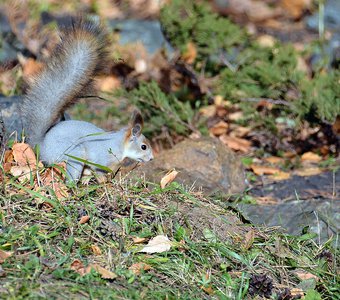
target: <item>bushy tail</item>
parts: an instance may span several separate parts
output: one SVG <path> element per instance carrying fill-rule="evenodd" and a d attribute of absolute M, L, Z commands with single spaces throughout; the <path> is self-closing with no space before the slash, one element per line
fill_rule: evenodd
<path fill-rule="evenodd" d="M 56 123 L 67 108 L 76 101 L 88 93 L 92 82 L 93 76 L 102 71 L 107 61 L 107 54 L 105 48 L 108 43 L 107 37 L 100 26 L 88 21 L 79 20 L 74 22 L 73 26 L 62 31 L 61 36 L 61 40 L 44 67 L 33 79 L 32 83 L 29 90 L 24 99 L 22 110 L 26 133 L 28 137 L 28 141 L 32 146 L 41 143 L 47 131 Z"/>

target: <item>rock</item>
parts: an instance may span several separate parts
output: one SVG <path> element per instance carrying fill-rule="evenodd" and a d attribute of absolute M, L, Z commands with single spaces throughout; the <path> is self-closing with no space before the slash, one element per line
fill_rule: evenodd
<path fill-rule="evenodd" d="M 22 101 L 22 96 L 2 97 L 0 95 L 0 120 L 4 123 L 5 133 L 6 138 L 7 136 L 16 131 L 18 134 L 19 137 L 20 135 L 23 127 L 22 120 L 19 107 Z"/>
<path fill-rule="evenodd" d="M 294 176 L 288 180 L 275 182 L 258 187 L 254 187 L 249 194 L 254 197 L 262 197 L 276 200 L 276 203 L 269 205 L 237 204 L 236 205 L 246 219 L 250 220 L 254 224 L 270 226 L 280 226 L 291 235 L 300 235 L 304 227 L 308 226 L 311 232 L 317 233 L 316 241 L 326 242 L 332 236 L 340 235 L 340 170 L 332 172 L 325 172 L 317 175 L 305 177 L 299 176 Z"/>
<path fill-rule="evenodd" d="M 132 176 L 136 175 L 141 176 L 145 175 L 146 180 L 159 183 L 162 177 L 170 170 L 175 168 L 179 173 L 174 181 L 176 181 L 187 186 L 193 185 L 197 188 L 202 187 L 204 193 L 208 194 L 217 193 L 229 194 L 242 193 L 246 186 L 244 170 L 241 162 L 234 153 L 217 139 L 209 138 L 202 138 L 197 140 L 186 140 L 178 144 L 171 149 L 160 153 L 153 161 L 149 162 L 132 172 Z"/>

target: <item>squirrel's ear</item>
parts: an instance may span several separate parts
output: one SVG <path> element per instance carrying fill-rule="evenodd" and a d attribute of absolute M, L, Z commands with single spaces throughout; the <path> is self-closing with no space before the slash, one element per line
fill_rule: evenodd
<path fill-rule="evenodd" d="M 131 120 L 131 130 L 132 136 L 137 137 L 140 135 L 143 127 L 143 118 L 141 114 L 137 109 L 133 114 Z"/>

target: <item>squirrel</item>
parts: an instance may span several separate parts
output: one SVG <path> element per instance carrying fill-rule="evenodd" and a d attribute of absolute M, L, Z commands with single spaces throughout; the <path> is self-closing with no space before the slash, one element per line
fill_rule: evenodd
<path fill-rule="evenodd" d="M 100 166 L 108 167 L 112 170 L 116 169 L 125 157 L 141 162 L 153 160 L 153 153 L 149 142 L 142 133 L 143 121 L 141 113 L 137 110 L 133 115 L 129 125 L 116 132 L 106 132 L 89 122 L 73 120 L 62 121 L 62 117 L 66 109 L 79 99 L 89 94 L 92 89 L 94 76 L 102 72 L 108 59 L 108 54 L 106 48 L 108 44 L 107 36 L 101 26 L 90 21 L 76 20 L 71 27 L 62 31 L 60 35 L 60 42 L 56 47 L 51 56 L 42 69 L 35 75 L 23 100 L 22 111 L 25 132 L 29 144 L 33 147 L 37 146 L 40 151 L 40 158 L 46 165 L 66 161 L 66 168 L 67 180 L 77 182 L 81 177 L 84 167 L 91 168 L 102 179 L 106 172 Z"/>

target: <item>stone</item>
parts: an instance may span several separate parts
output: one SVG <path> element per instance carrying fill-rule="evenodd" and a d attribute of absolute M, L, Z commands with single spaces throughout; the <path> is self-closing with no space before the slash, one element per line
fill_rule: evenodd
<path fill-rule="evenodd" d="M 244 170 L 241 161 L 234 152 L 221 143 L 218 139 L 210 138 L 201 138 L 197 140 L 192 140 L 188 139 L 175 145 L 172 149 L 163 151 L 152 161 L 147 163 L 132 171 L 132 175 L 145 176 L 146 180 L 153 182 L 160 183 L 161 178 L 171 169 L 176 169 L 179 173 L 174 180 L 189 187 L 193 186 L 197 189 L 201 188 L 204 193 L 209 195 L 214 193 L 223 194 L 229 194 L 242 193 L 246 187 L 246 182 Z"/>

